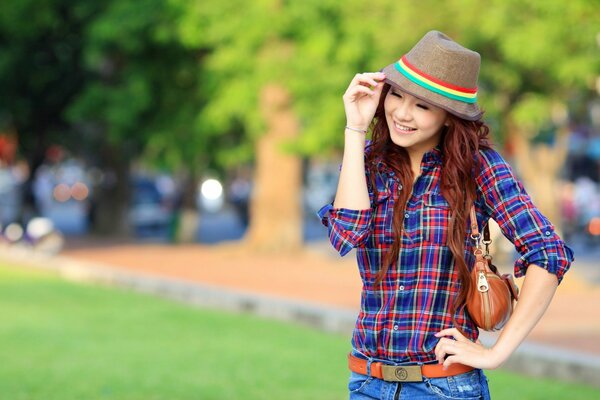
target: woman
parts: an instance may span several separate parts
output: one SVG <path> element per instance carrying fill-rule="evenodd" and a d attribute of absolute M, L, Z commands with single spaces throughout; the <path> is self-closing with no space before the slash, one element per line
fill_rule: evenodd
<path fill-rule="evenodd" d="M 347 121 L 343 160 L 335 202 L 320 209 L 319 215 L 329 230 L 330 241 L 342 256 L 355 248 L 363 286 L 360 311 L 353 334 L 349 366 L 352 372 L 349 384 L 350 399 L 443 398 L 489 398 L 487 380 L 481 370 L 498 368 L 525 338 L 547 309 L 557 286 L 573 260 L 573 254 L 554 231 L 554 227 L 533 204 L 507 163 L 489 146 L 487 125 L 481 120 L 482 112 L 477 105 L 477 83 L 480 60 L 479 54 L 463 47 L 440 32 L 433 31 L 426 34 L 406 55 L 380 72 L 359 74 L 354 77 L 343 97 Z M 473 264 L 473 244 L 470 238 L 469 211 L 474 203 L 480 229 L 490 217 L 497 221 L 505 236 L 511 239 L 520 255 L 515 264 L 515 276 L 525 276 L 518 305 L 495 344 L 488 349 L 477 341 L 478 331 L 464 307 L 469 284 L 468 276 Z M 368 144 L 365 138 L 368 129 L 372 130 L 372 141 Z"/>

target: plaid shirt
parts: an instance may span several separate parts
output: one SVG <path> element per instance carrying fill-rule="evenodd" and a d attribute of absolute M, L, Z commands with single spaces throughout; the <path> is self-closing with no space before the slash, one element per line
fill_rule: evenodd
<path fill-rule="evenodd" d="M 424 155 L 421 165 L 421 174 L 414 184 L 412 193 L 406 205 L 404 227 L 405 234 L 401 238 L 399 261 L 391 266 L 382 283 L 376 287 L 373 283 L 385 256 L 393 241 L 392 222 L 393 206 L 400 190 L 405 190 L 395 175 L 381 161 L 378 165 L 376 179 L 377 195 L 369 185 L 371 208 L 364 210 L 336 209 L 329 203 L 317 213 L 328 230 L 331 243 L 342 256 L 354 248 L 363 285 L 360 310 L 352 337 L 353 347 L 368 356 L 398 362 L 435 362 L 434 349 L 439 339 L 433 335 L 440 330 L 454 326 L 448 306 L 456 292 L 457 273 L 451 251 L 447 245 L 449 205 L 440 192 L 441 152 L 437 147 Z M 515 263 L 515 277 L 523 276 L 529 264 L 535 264 L 558 276 L 559 283 L 573 260 L 573 253 L 556 234 L 554 226 L 536 208 L 504 159 L 494 150 L 480 151 L 483 168 L 477 179 L 478 195 L 475 206 L 480 227 L 490 218 L 497 221 L 504 235 L 513 243 L 520 256 Z M 457 322 L 472 341 L 478 337 L 478 330 L 464 311 L 457 311 Z M 465 240 L 465 257 L 470 268 L 474 262 L 472 241 L 468 236 Z"/>

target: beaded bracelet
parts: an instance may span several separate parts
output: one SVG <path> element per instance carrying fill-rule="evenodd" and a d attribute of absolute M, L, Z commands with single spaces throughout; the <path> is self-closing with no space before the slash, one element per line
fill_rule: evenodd
<path fill-rule="evenodd" d="M 347 126 L 345 126 L 345 129 L 361 133 L 365 134 L 367 133 L 367 129 L 363 130 L 354 128 Z"/>

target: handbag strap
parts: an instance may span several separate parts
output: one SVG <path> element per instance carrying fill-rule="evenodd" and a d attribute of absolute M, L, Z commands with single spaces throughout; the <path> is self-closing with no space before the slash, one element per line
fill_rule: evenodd
<path fill-rule="evenodd" d="M 475 269 L 479 271 L 491 271 L 490 264 L 484 259 L 482 251 L 479 244 L 480 234 L 477 223 L 476 211 L 473 204 L 470 211 L 471 234 L 472 240 L 477 240 L 477 245 L 474 251 L 474 254 L 476 258 Z M 519 288 L 514 281 L 511 274 L 505 274 L 501 276 L 507 285 L 511 294 L 513 300 L 519 300 Z M 486 244 L 486 249 L 491 241 L 491 237 L 489 227 L 489 222 L 485 224 L 483 231 L 483 243 Z M 494 270 L 493 272 L 500 276 L 494 266 Z"/>
<path fill-rule="evenodd" d="M 480 233 L 478 227 L 476 213 L 474 205 L 472 205 L 470 211 L 470 213 L 471 235 L 474 240 L 479 237 Z"/>
<path fill-rule="evenodd" d="M 481 241 L 481 237 L 478 226 L 477 221 L 476 213 L 474 205 L 472 205 L 470 211 L 471 237 L 476 243 L 474 254 L 476 259 L 474 269 L 480 271 L 489 271 L 490 269 L 488 261 L 484 259 L 482 250 L 480 245 Z M 484 235 L 489 235 L 489 228 L 486 223 L 484 230 Z"/>
<path fill-rule="evenodd" d="M 477 222 L 477 218 L 474 204 L 472 205 L 470 211 L 471 236 L 473 240 L 477 240 L 480 238 L 480 234 Z M 486 242 L 491 243 L 491 237 L 489 227 L 489 223 L 486 223 L 483 228 L 483 239 L 484 243 Z"/>

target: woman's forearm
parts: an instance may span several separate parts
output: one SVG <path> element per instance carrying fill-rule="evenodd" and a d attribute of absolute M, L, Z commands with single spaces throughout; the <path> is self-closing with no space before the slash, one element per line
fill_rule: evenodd
<path fill-rule="evenodd" d="M 495 369 L 502 365 L 523 341 L 538 322 L 545 312 L 549 305 L 558 285 L 557 277 L 538 266 L 532 264 L 528 266 L 518 303 L 510 319 L 507 323 L 494 346 L 490 348 L 486 348 L 479 343 L 474 343 L 455 328 L 444 329 L 435 335 L 441 338 L 435 350 L 437 360 L 447 367 L 455 363 L 460 363 L 483 369 Z"/>
<path fill-rule="evenodd" d="M 496 343 L 491 350 L 495 356 L 498 366 L 505 362 L 527 336 L 536 325 L 544 314 L 548 307 L 555 293 L 558 283 L 557 277 L 537 265 L 531 264 L 528 267 L 521 290 L 520 296 L 512 316 L 502 331 Z"/>
<path fill-rule="evenodd" d="M 364 153 L 366 140 L 365 135 L 357 132 L 346 130 L 344 152 L 341 171 L 334 203 L 334 208 L 344 208 L 356 210 L 363 210 L 370 208 L 370 203 L 367 185 L 365 176 Z"/>

